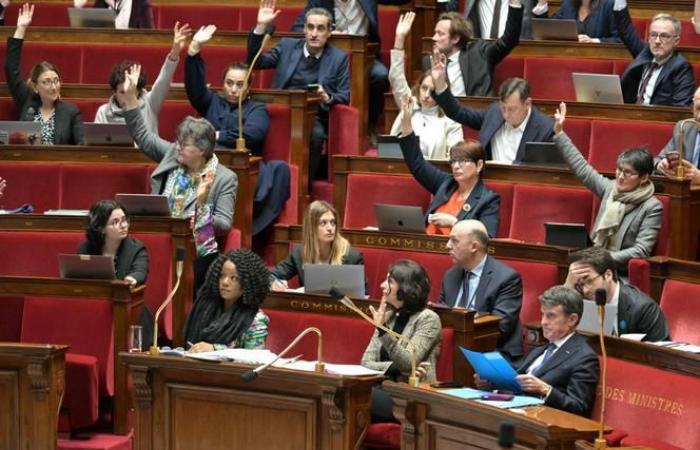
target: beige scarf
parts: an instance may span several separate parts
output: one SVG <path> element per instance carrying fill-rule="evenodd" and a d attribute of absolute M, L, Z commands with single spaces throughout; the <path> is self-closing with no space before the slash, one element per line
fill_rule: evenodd
<path fill-rule="evenodd" d="M 653 196 L 655 191 L 653 183 L 649 181 L 628 192 L 618 192 L 616 184 L 613 188 L 606 201 L 604 212 L 595 229 L 593 235 L 593 239 L 594 245 L 608 249 L 614 248 L 615 243 L 613 239 L 625 215 L 637 206 Z"/>

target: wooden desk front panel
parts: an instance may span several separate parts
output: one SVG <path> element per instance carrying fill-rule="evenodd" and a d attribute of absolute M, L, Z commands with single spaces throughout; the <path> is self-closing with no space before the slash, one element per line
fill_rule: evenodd
<path fill-rule="evenodd" d="M 0 411 L 11 411 L 15 414 L 0 414 L 0 448 L 5 449 L 20 449 L 19 438 L 21 434 L 19 419 L 21 416 L 21 412 L 19 408 L 19 399 L 20 383 L 18 370 L 0 370 Z"/>

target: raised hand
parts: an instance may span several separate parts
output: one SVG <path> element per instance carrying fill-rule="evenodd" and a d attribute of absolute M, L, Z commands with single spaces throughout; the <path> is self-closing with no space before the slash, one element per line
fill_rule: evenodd
<path fill-rule="evenodd" d="M 371 304 L 369 309 L 374 321 L 375 325 L 384 325 L 386 318 L 386 301 L 385 297 L 382 297 L 379 307 L 376 310 Z"/>
<path fill-rule="evenodd" d="M 32 5 L 25 3 L 20 9 L 17 21 L 17 28 L 27 28 L 31 24 L 32 18 L 34 11 L 34 5 Z"/>
<path fill-rule="evenodd" d="M 135 64 L 125 71 L 125 79 L 123 84 L 125 95 L 125 110 L 131 110 L 139 106 L 138 95 L 138 82 L 141 70 L 141 65 Z"/>
<path fill-rule="evenodd" d="M 556 111 L 554 117 L 554 129 L 555 135 L 563 131 L 563 125 L 565 121 L 566 115 L 566 104 L 563 102 L 561 102 L 558 109 Z"/>
<path fill-rule="evenodd" d="M 411 107 L 412 99 L 407 95 L 402 98 L 401 105 L 401 126 L 400 130 L 401 132 L 401 136 L 405 136 L 409 135 L 413 133 L 412 122 L 412 105 Z"/>
<path fill-rule="evenodd" d="M 74 7 L 78 8 L 82 8 L 87 4 L 87 0 L 74 0 Z"/>
<path fill-rule="evenodd" d="M 258 9 L 257 21 L 258 27 L 266 27 L 271 24 L 280 12 L 280 10 L 275 10 L 276 0 L 261 0 L 259 10 Z"/>
<path fill-rule="evenodd" d="M 4 191 L 6 187 L 7 183 L 4 179 L 0 177 L 0 197 L 1 199 L 4 194 Z"/>
<path fill-rule="evenodd" d="M 442 92 L 447 88 L 448 84 L 446 77 L 446 56 L 435 47 L 432 54 L 431 77 L 432 77 L 436 92 Z"/>
<path fill-rule="evenodd" d="M 181 26 L 179 22 L 176 22 L 173 32 L 173 43 L 170 55 L 173 60 L 177 59 L 180 53 L 185 46 L 188 38 L 192 35 L 192 31 L 188 23 Z"/>
<path fill-rule="evenodd" d="M 406 37 L 410 31 L 415 17 L 415 13 L 411 11 L 401 15 L 397 24 L 396 28 L 395 41 L 394 48 L 399 50 L 403 49 Z"/>
<path fill-rule="evenodd" d="M 197 205 L 201 207 L 201 206 L 205 205 L 210 193 L 212 185 L 215 179 L 215 172 L 209 171 L 202 174 L 200 178 L 199 182 L 197 186 L 196 197 Z"/>

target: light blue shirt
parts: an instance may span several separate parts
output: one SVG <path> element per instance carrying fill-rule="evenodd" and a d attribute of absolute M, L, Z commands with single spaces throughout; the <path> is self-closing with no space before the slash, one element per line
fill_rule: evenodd
<path fill-rule="evenodd" d="M 466 303 L 466 309 L 475 308 L 475 294 L 478 287 L 485 263 L 488 256 L 484 254 L 484 257 L 480 263 L 470 272 L 469 285 L 469 297 Z M 459 304 L 463 296 L 463 284 L 461 284 L 453 307 L 457 307 Z"/>

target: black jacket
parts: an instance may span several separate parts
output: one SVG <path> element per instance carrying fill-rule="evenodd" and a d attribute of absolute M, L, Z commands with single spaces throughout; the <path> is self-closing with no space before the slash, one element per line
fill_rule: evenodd
<path fill-rule="evenodd" d="M 644 341 L 661 341 L 669 339 L 669 330 L 667 322 L 657 303 L 652 299 L 641 291 L 636 287 L 628 284 L 620 283 L 620 290 L 618 302 L 618 331 L 620 334 L 635 333 L 646 333 Z"/>
<path fill-rule="evenodd" d="M 122 242 L 115 256 L 116 263 L 115 270 L 117 279 L 123 279 L 127 276 L 133 277 L 139 285 L 145 283 L 148 275 L 148 253 L 143 243 L 139 240 L 127 237 Z M 76 254 L 89 254 L 88 249 L 88 242 L 86 240 L 78 246 Z"/>
<path fill-rule="evenodd" d="M 286 259 L 277 264 L 270 272 L 272 277 L 282 280 L 288 280 L 298 275 L 300 286 L 304 286 L 304 280 L 302 244 L 296 244 Z M 363 254 L 351 247 L 343 258 L 342 265 L 364 265 Z"/>

